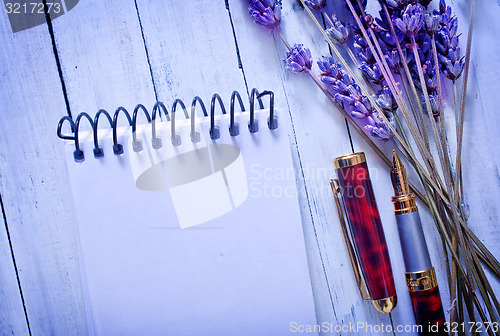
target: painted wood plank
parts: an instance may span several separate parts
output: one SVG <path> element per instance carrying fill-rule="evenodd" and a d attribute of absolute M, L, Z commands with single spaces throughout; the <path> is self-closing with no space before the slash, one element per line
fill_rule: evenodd
<path fill-rule="evenodd" d="M 246 90 L 242 74 L 238 67 L 238 62 L 234 40 L 230 23 L 225 8 L 224 1 L 211 2 L 201 1 L 184 1 L 154 2 L 143 0 L 136 0 L 142 25 L 156 90 L 159 99 L 170 105 L 177 98 L 181 98 L 186 104 L 190 104 L 194 96 L 199 95 L 209 109 L 212 94 L 219 93 L 223 99 L 224 103 L 229 107 L 229 98 L 233 90 L 239 91 L 248 106 L 248 100 L 244 98 L 246 94 Z"/>
<path fill-rule="evenodd" d="M 82 327 L 83 315 L 78 299 L 81 294 L 79 282 L 75 244 L 71 223 L 71 197 L 67 188 L 67 176 L 59 140 L 55 137 L 55 126 L 60 115 L 66 114 L 66 110 L 49 34 L 45 24 L 13 34 L 9 27 L 6 14 L 2 11 L 0 22 L 0 38 L 3 46 L 0 59 L 2 71 L 0 98 L 2 109 L 0 116 L 0 183 L 0 188 L 6 217 L 25 301 L 32 334 L 41 335 L 84 334 Z M 27 335 L 26 322 L 22 308 L 13 299 L 19 297 L 19 289 L 9 289 L 8 298 L 1 298 L 10 304 L 2 315 L 14 319 L 9 321 L 13 326 L 18 325 L 16 335 Z M 2 269 L 2 273 L 11 269 L 11 265 Z M 2 331 L 10 330 L 8 324 Z"/>
<path fill-rule="evenodd" d="M 67 89 L 71 110 L 76 118 L 77 113 L 85 111 L 93 115 L 100 109 L 105 109 L 112 114 L 118 106 L 123 106 L 131 112 L 136 104 L 142 103 L 150 110 L 154 104 L 155 98 L 154 90 L 136 8 L 133 0 L 123 2 L 109 1 L 83 1 L 63 17 L 53 22 L 55 40 Z"/>

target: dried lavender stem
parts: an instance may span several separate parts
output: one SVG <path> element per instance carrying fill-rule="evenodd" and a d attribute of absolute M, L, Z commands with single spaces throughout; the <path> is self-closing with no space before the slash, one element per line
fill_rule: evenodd
<path fill-rule="evenodd" d="M 436 70 L 437 82 L 438 104 L 438 111 L 439 115 L 436 118 L 440 127 L 441 144 L 445 155 L 446 161 L 446 170 L 450 177 L 450 181 L 453 181 L 451 170 L 451 164 L 448 153 L 446 142 L 446 131 L 444 125 L 444 118 L 443 97 L 442 88 L 441 75 L 439 69 L 440 68 L 437 51 L 435 38 L 435 34 L 431 34 L 431 42 L 434 61 L 434 65 Z"/>
<path fill-rule="evenodd" d="M 395 80 L 385 59 L 382 51 L 375 35 L 372 29 L 368 27 L 374 44 L 378 47 L 376 51 L 363 25 L 350 1 L 348 0 L 347 3 L 374 57 L 388 84 L 391 91 L 399 106 L 400 106 L 406 121 L 409 126 L 418 148 L 422 156 L 423 157 L 428 159 L 423 161 L 425 162 L 429 171 L 432 175 L 436 175 L 434 172 L 435 168 L 430 162 L 433 162 L 432 155 L 429 150 L 428 141 L 426 138 L 417 132 L 417 128 L 410 122 L 411 118 L 407 107 L 399 91 L 396 87 Z M 359 0 L 358 3 L 362 11 L 362 15 L 366 17 L 366 15 Z M 435 180 L 440 182 L 440 181 L 434 176 Z M 427 134 L 425 129 L 425 135 Z"/>
<path fill-rule="evenodd" d="M 458 146 L 459 124 L 458 117 L 459 113 L 458 102 L 458 96 L 456 80 L 454 80 L 452 85 L 453 89 L 454 109 L 455 127 L 457 140 L 457 144 Z"/>
<path fill-rule="evenodd" d="M 422 126 L 422 138 L 427 139 L 424 135 L 428 134 L 427 133 L 423 110 L 419 98 L 418 93 L 412 79 L 410 71 L 408 67 L 406 58 L 402 50 L 401 45 L 398 38 L 393 25 L 392 20 L 388 11 L 387 6 L 384 1 L 382 5 L 385 12 L 389 22 L 391 30 L 391 34 L 396 42 L 396 46 L 406 73 L 407 78 L 415 98 L 417 106 L 419 112 L 420 122 Z M 429 141 L 425 142 L 428 149 L 430 150 Z"/>
<path fill-rule="evenodd" d="M 400 73 L 401 80 L 405 91 L 406 97 L 410 105 L 410 109 L 412 112 L 416 127 L 419 133 L 422 134 L 423 130 L 422 131 L 421 120 L 417 114 L 417 110 L 414 105 L 413 99 L 410 94 L 410 90 L 406 74 L 404 71 Z"/>
<path fill-rule="evenodd" d="M 344 43 L 343 46 L 349 56 L 353 62 L 357 69 L 359 69 L 360 64 L 359 63 L 349 46 L 348 47 L 347 43 Z M 374 95 L 375 94 L 375 90 L 369 81 L 363 73 L 362 76 L 362 77 L 366 85 L 371 91 Z"/>
<path fill-rule="evenodd" d="M 275 31 L 277 31 L 278 34 L 282 41 L 285 45 L 288 51 L 292 50 L 290 45 L 279 28 L 276 28 Z"/>
<path fill-rule="evenodd" d="M 357 69 L 359 69 L 360 64 L 350 48 L 347 43 L 342 43 L 342 45 L 347 53 L 349 57 Z M 325 17 L 330 27 L 334 27 L 335 26 L 333 22 L 327 13 L 323 10 L 321 10 L 323 17 Z M 369 89 L 371 89 L 372 93 L 375 93 L 375 91 L 366 77 L 362 73 L 362 77 L 365 82 L 365 83 Z"/>
<path fill-rule="evenodd" d="M 347 3 L 368 45 L 388 84 L 390 89 L 402 111 L 406 121 L 410 125 L 412 125 L 410 115 L 404 100 L 395 86 L 395 80 L 387 63 L 384 57 L 380 46 L 372 28 L 368 24 L 368 30 L 370 33 L 374 43 L 377 48 L 377 51 L 375 51 L 370 39 L 355 10 L 350 1 L 348 0 Z M 441 187 L 445 190 L 444 186 L 437 172 L 436 166 L 429 147 L 425 125 L 425 121 L 423 121 L 425 133 L 425 142 L 421 140 L 415 126 L 409 128 L 420 151 L 422 156 L 427 155 L 427 160 L 424 160 L 431 174 Z M 360 0 L 356 0 L 362 11 L 362 15 L 366 17 L 366 15 L 361 4 Z M 419 145 L 419 139 L 421 142 Z"/>
<path fill-rule="evenodd" d="M 459 129 L 458 134 L 457 153 L 456 160 L 455 183 L 455 191 L 459 188 L 458 184 L 460 180 L 461 172 L 461 156 L 462 152 L 463 132 L 464 114 L 465 104 L 465 100 L 467 89 L 468 79 L 470 64 L 470 57 L 472 41 L 474 18 L 476 0 L 471 0 L 471 10 L 467 42 L 464 74 L 462 94 L 461 101 L 459 117 Z M 458 198 L 453 201 L 458 203 Z M 461 187 L 463 190 L 463 183 Z"/>
<path fill-rule="evenodd" d="M 323 10 L 325 9 L 322 9 L 321 12 L 328 22 L 328 24 L 332 27 L 334 27 L 335 26 L 333 22 L 330 18 L 328 14 Z"/>
<path fill-rule="evenodd" d="M 456 158 L 458 158 L 458 145 L 461 141 L 460 130 L 460 125 L 459 115 L 460 113 L 458 103 L 458 98 L 457 85 L 456 81 L 453 81 L 453 86 L 454 108 L 455 124 L 456 128 L 457 146 L 457 151 Z M 457 162 L 455 165 L 455 179 L 454 189 L 456 194 L 453 199 L 453 203 L 457 205 L 458 208 L 460 208 L 460 200 L 465 201 L 459 196 L 463 196 L 463 192 L 460 191 L 463 189 L 463 184 L 461 171 L 458 172 Z"/>
<path fill-rule="evenodd" d="M 380 115 L 381 119 L 383 120 L 393 133 L 402 146 L 404 150 L 415 164 L 421 169 L 423 175 L 428 183 L 448 206 L 450 206 L 450 201 L 448 198 L 430 177 L 420 162 L 404 143 L 402 140 L 401 135 L 396 131 L 394 127 L 389 121 L 380 108 L 369 94 L 360 81 L 355 75 L 347 64 L 345 60 L 339 52 L 334 43 L 331 41 L 326 33 L 315 17 L 311 10 L 305 5 L 304 0 L 300 0 L 308 14 L 325 38 L 331 48 L 335 53 L 341 62 L 345 69 L 353 79 L 376 110 Z"/>
<path fill-rule="evenodd" d="M 450 181 L 453 187 L 453 174 L 451 168 L 451 163 L 448 149 L 446 141 L 447 137 L 446 131 L 444 123 L 444 117 L 443 98 L 441 76 L 439 69 L 439 63 L 438 56 L 435 39 L 435 34 L 432 34 L 431 38 L 431 42 L 434 60 L 434 64 L 436 71 L 437 81 L 438 103 L 438 108 L 439 116 L 435 117 L 440 128 L 440 134 L 441 144 L 443 149 L 443 153 L 445 158 L 446 174 L 448 174 Z M 451 194 L 452 190 L 449 191 Z"/>
<path fill-rule="evenodd" d="M 450 177 L 447 173 L 446 166 L 446 160 L 444 156 L 444 148 L 442 148 L 442 143 L 440 139 L 436 123 L 433 117 L 433 113 L 423 72 L 421 65 L 420 67 L 421 61 L 417 49 L 417 44 L 414 36 L 411 36 L 412 48 L 414 56 L 416 61 L 418 74 L 425 100 L 427 111 L 428 116 L 430 120 L 434 139 L 441 165 L 446 184 L 450 195 L 452 194 L 452 190 Z"/>
<path fill-rule="evenodd" d="M 437 49 L 436 47 L 435 34 L 431 34 L 431 42 L 433 54 L 434 61 L 434 65 L 436 70 L 437 81 L 438 103 L 438 110 L 440 115 L 444 112 L 443 109 L 443 101 L 442 86 L 439 68 L 440 68 L 438 57 Z"/>

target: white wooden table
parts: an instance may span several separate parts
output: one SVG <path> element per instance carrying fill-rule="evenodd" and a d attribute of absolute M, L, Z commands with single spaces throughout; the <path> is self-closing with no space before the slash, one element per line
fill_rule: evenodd
<path fill-rule="evenodd" d="M 403 264 L 391 202 L 392 190 L 387 169 L 357 134 L 347 128 L 345 121 L 307 77 L 286 73 L 281 62 L 285 51 L 283 45 L 266 31 L 251 22 L 245 0 L 168 0 L 81 0 L 72 10 L 51 22 L 15 33 L 11 30 L 6 12 L 0 10 L 1 72 L 0 111 L 0 192 L 3 223 L 0 227 L 0 335 L 83 335 L 87 333 L 75 231 L 72 200 L 61 140 L 56 137 L 57 122 L 61 116 L 86 111 L 93 115 L 100 107 L 111 111 L 121 105 L 129 109 L 140 103 L 151 107 L 157 99 L 169 104 L 179 97 L 188 102 L 197 94 L 207 102 L 216 91 L 227 101 L 233 89 L 246 94 L 253 88 L 274 90 L 277 106 L 286 109 L 288 119 L 280 124 L 289 130 L 318 323 L 326 322 L 341 326 L 359 322 L 396 327 L 414 323 L 403 275 Z M 478 1 L 471 73 L 465 124 L 464 167 L 465 187 L 471 209 L 470 225 L 495 256 L 500 257 L 498 222 L 500 215 L 500 160 L 498 149 L 500 118 L 498 111 L 500 86 L 498 65 L 500 24 L 500 3 L 490 0 Z M 366 151 L 390 252 L 400 302 L 393 313 L 385 315 L 376 312 L 370 304 L 360 299 L 348 261 L 327 180 L 335 174 L 330 159 L 354 151 Z M 290 41 L 303 43 L 310 47 L 316 59 L 328 53 L 328 48 L 303 11 L 291 0 L 283 0 L 283 31 Z M 422 209 L 423 226 L 441 287 L 445 310 L 450 306 L 441 243 L 429 214 Z M 468 0 L 456 0 L 452 3 L 460 19 L 461 31 L 465 33 L 469 11 Z M 408 335 L 413 333 L 390 332 L 362 332 L 359 334 Z M 448 125 L 453 121 L 452 113 L 448 111 Z M 383 146 L 389 153 L 392 145 L 388 143 Z M 496 290 L 500 288 L 498 281 L 492 280 Z"/>

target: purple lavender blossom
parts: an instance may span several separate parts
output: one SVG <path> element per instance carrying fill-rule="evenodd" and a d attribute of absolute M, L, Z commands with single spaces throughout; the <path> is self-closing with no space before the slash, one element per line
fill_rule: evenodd
<path fill-rule="evenodd" d="M 423 13 L 424 9 L 420 4 L 414 4 L 416 5 L 409 4 L 403 12 L 401 18 L 397 17 L 393 20 L 396 27 L 401 31 L 407 36 L 413 36 L 417 34 L 423 26 L 424 22 L 424 17 Z"/>
<path fill-rule="evenodd" d="M 445 1 L 441 0 L 439 6 L 439 12 L 441 15 L 441 27 L 436 34 L 436 48 L 439 53 L 438 58 L 441 65 L 441 70 L 448 79 L 455 81 L 460 77 L 465 67 L 464 58 L 460 56 L 459 37 L 457 34 L 458 30 L 458 19 L 452 16 L 451 7 L 447 6 Z"/>
<path fill-rule="evenodd" d="M 399 53 L 396 49 L 392 49 L 385 53 L 384 57 L 388 65 L 395 74 L 400 74 L 401 59 L 400 58 Z"/>
<path fill-rule="evenodd" d="M 376 102 L 379 107 L 388 112 L 395 112 L 398 106 L 388 86 L 384 86 L 383 89 L 378 92 L 378 96 L 376 98 Z"/>
<path fill-rule="evenodd" d="M 434 60 L 428 59 L 421 65 L 422 71 L 424 75 L 424 79 L 425 85 L 429 94 L 433 94 L 437 89 L 437 78 L 436 71 L 434 67 Z M 414 83 L 418 88 L 422 90 L 422 86 L 421 85 L 419 76 L 417 66 L 414 61 L 411 69 L 412 71 L 412 76 Z M 427 56 L 430 57 L 430 52 Z"/>
<path fill-rule="evenodd" d="M 366 62 L 368 64 L 372 64 L 375 62 L 375 58 L 372 53 L 370 48 L 369 48 L 368 44 L 361 34 L 359 33 L 355 33 L 354 36 L 354 50 L 355 48 L 357 58 L 362 62 Z M 356 32 L 357 28 L 357 25 L 352 25 L 352 29 Z"/>
<path fill-rule="evenodd" d="M 435 10 L 431 13 L 427 13 L 424 18 L 426 30 L 429 35 L 432 35 L 436 33 L 440 27 L 441 20 L 441 16 L 439 12 Z"/>
<path fill-rule="evenodd" d="M 249 13 L 256 23 L 262 26 L 272 30 L 276 29 L 280 25 L 281 21 L 281 0 L 249 0 Z"/>
<path fill-rule="evenodd" d="M 367 97 L 363 95 L 359 86 L 355 84 L 354 80 L 348 76 L 342 68 L 340 64 L 336 63 L 332 57 L 324 57 L 317 63 L 323 73 L 320 77 L 321 81 L 325 84 L 330 93 L 334 96 L 335 100 L 344 107 L 347 112 L 350 113 L 353 118 L 357 119 L 363 124 L 365 129 L 373 136 L 385 141 L 391 139 L 393 136 L 388 126 L 383 121 L 376 110 L 373 107 Z"/>
<path fill-rule="evenodd" d="M 334 77 L 338 79 L 340 79 L 343 75 L 339 75 L 339 71 L 343 71 L 340 65 L 341 64 L 336 63 L 332 56 L 322 56 L 322 58 L 318 61 L 317 62 L 319 68 L 322 72 L 322 76 L 325 77 Z"/>
<path fill-rule="evenodd" d="M 377 64 L 375 63 L 371 66 L 369 66 L 366 62 L 362 62 L 359 68 L 362 73 L 371 81 L 376 84 L 379 85 L 384 81 L 384 77 Z"/>
<path fill-rule="evenodd" d="M 323 9 L 326 5 L 326 0 L 305 0 L 304 2 L 307 6 L 313 10 L 319 10 Z"/>
<path fill-rule="evenodd" d="M 381 117 L 377 114 L 372 114 L 370 123 L 369 123 L 363 128 L 366 130 L 374 137 L 378 138 L 385 141 L 392 139 L 393 135 L 390 129 L 384 122 Z M 388 119 L 391 124 L 393 124 L 394 116 L 389 116 Z"/>
<path fill-rule="evenodd" d="M 338 44 L 342 44 L 347 42 L 349 37 L 349 30 L 337 19 L 335 15 L 332 15 L 332 19 L 333 25 L 327 29 L 326 28 L 326 33 L 328 36 L 332 41 L 333 42 Z"/>
<path fill-rule="evenodd" d="M 304 48 L 302 44 L 295 44 L 291 49 L 286 55 L 286 59 L 284 60 L 287 70 L 297 73 L 302 73 L 310 71 L 312 67 L 312 58 L 310 50 L 308 48 Z"/>
<path fill-rule="evenodd" d="M 440 57 L 443 61 L 445 66 L 443 72 L 448 79 L 455 81 L 460 77 L 465 67 L 464 57 L 460 58 L 460 48 L 458 47 L 454 50 L 449 50 L 447 57 Z"/>

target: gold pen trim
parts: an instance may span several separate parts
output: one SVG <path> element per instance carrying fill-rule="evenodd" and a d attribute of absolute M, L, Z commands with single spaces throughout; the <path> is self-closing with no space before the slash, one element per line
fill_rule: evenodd
<path fill-rule="evenodd" d="M 437 287 L 437 280 L 434 268 L 433 266 L 432 268 L 424 271 L 416 272 L 406 272 L 405 274 L 407 286 L 410 292 L 414 292 L 428 290 Z"/>
<path fill-rule="evenodd" d="M 394 212 L 397 216 L 397 214 L 401 214 L 410 213 L 418 210 L 418 208 L 415 201 L 415 195 L 413 194 L 408 194 L 406 195 L 396 196 L 392 197 L 392 201 L 394 205 Z"/>
<path fill-rule="evenodd" d="M 350 154 L 338 157 L 333 160 L 334 167 L 337 169 L 343 168 L 355 165 L 361 163 L 366 162 L 366 158 L 364 153 L 362 152 L 358 152 L 356 153 Z"/>

